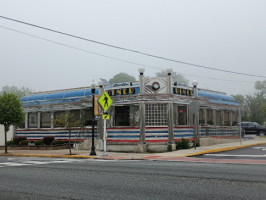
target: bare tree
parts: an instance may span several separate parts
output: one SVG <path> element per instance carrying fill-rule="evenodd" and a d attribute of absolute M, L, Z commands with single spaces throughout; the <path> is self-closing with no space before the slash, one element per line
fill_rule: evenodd
<path fill-rule="evenodd" d="M 72 155 L 71 148 L 71 134 L 73 130 L 74 129 L 80 126 L 80 121 L 76 121 L 74 120 L 74 116 L 73 114 L 65 113 L 66 114 L 61 114 L 58 118 L 54 120 L 55 125 L 59 127 L 65 127 L 66 130 L 68 130 L 69 136 L 68 140 L 69 154 Z"/>

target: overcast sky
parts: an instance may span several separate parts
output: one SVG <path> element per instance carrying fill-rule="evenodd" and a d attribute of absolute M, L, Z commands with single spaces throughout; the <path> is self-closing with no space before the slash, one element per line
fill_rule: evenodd
<path fill-rule="evenodd" d="M 0 0 L 0 15 L 101 42 L 144 52 L 164 57 L 220 69 L 251 74 L 266 76 L 266 0 L 131 0 L 47 0 L 43 1 L 29 0 Z M 229 94 L 253 94 L 255 82 L 264 78 L 259 78 L 214 71 L 144 56 L 80 40 L 14 22 L 0 18 L 0 89 L 5 85 L 21 87 L 28 87 L 37 91 L 41 91 L 90 86 L 93 81 L 98 82 L 98 78 L 111 79 L 116 73 L 125 72 L 138 78 L 138 67 L 145 66 L 145 75 L 153 76 L 162 69 L 172 67 L 175 72 L 183 74 L 191 83 L 195 78 L 199 83 L 198 87 L 225 92 Z M 7 28 L 33 35 L 77 48 L 115 58 L 141 64 L 135 65 L 108 58 L 49 42 L 6 29 Z"/>

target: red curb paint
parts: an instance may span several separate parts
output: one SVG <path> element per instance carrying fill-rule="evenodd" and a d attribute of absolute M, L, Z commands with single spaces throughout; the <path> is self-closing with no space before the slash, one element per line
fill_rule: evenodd
<path fill-rule="evenodd" d="M 150 159 L 163 158 L 162 156 L 150 156 L 146 157 L 142 157 L 142 159 Z"/>
<path fill-rule="evenodd" d="M 104 159 L 126 159 L 123 157 L 117 157 L 113 156 L 109 156 Z"/>

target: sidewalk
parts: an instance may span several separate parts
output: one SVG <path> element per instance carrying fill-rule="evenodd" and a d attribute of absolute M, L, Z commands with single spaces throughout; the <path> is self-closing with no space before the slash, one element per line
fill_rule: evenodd
<path fill-rule="evenodd" d="M 69 155 L 69 149 L 57 150 L 8 150 L 8 154 L 4 154 L 4 150 L 0 150 L 0 156 L 12 156 L 35 157 L 47 157 L 68 158 L 72 158 L 95 159 L 116 159 L 137 160 L 141 159 L 160 160 L 170 158 L 185 157 L 199 155 L 209 153 L 219 152 L 242 148 L 250 146 L 261 145 L 266 143 L 266 138 L 256 138 L 254 139 L 242 140 L 241 144 L 240 146 L 240 141 L 231 143 L 219 144 L 208 146 L 197 147 L 195 152 L 194 148 L 184 150 L 180 150 L 171 152 L 157 153 L 128 153 L 108 152 L 108 156 L 102 156 L 102 152 L 97 151 L 95 156 L 90 156 L 90 150 L 80 150 L 72 149 L 72 154 L 74 155 Z"/>

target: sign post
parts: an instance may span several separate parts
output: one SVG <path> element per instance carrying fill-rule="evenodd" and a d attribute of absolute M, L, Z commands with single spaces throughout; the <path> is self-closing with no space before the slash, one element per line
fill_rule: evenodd
<path fill-rule="evenodd" d="M 110 119 L 110 115 L 106 113 L 109 108 L 110 107 L 112 103 L 112 99 L 110 97 L 107 92 L 104 92 L 102 96 L 98 99 L 98 101 L 105 113 L 102 116 L 103 121 L 104 119 L 104 130 L 103 134 L 104 146 L 104 150 L 102 156 L 108 156 L 108 154 L 106 148 L 107 133 L 106 128 L 106 120 L 109 119 Z"/>
<path fill-rule="evenodd" d="M 106 114 L 103 115 L 104 123 L 104 130 L 103 134 L 104 146 L 104 150 L 102 156 L 108 156 L 107 150 L 106 147 L 107 136 L 106 125 L 106 120 L 109 119 L 110 116 Z"/>

